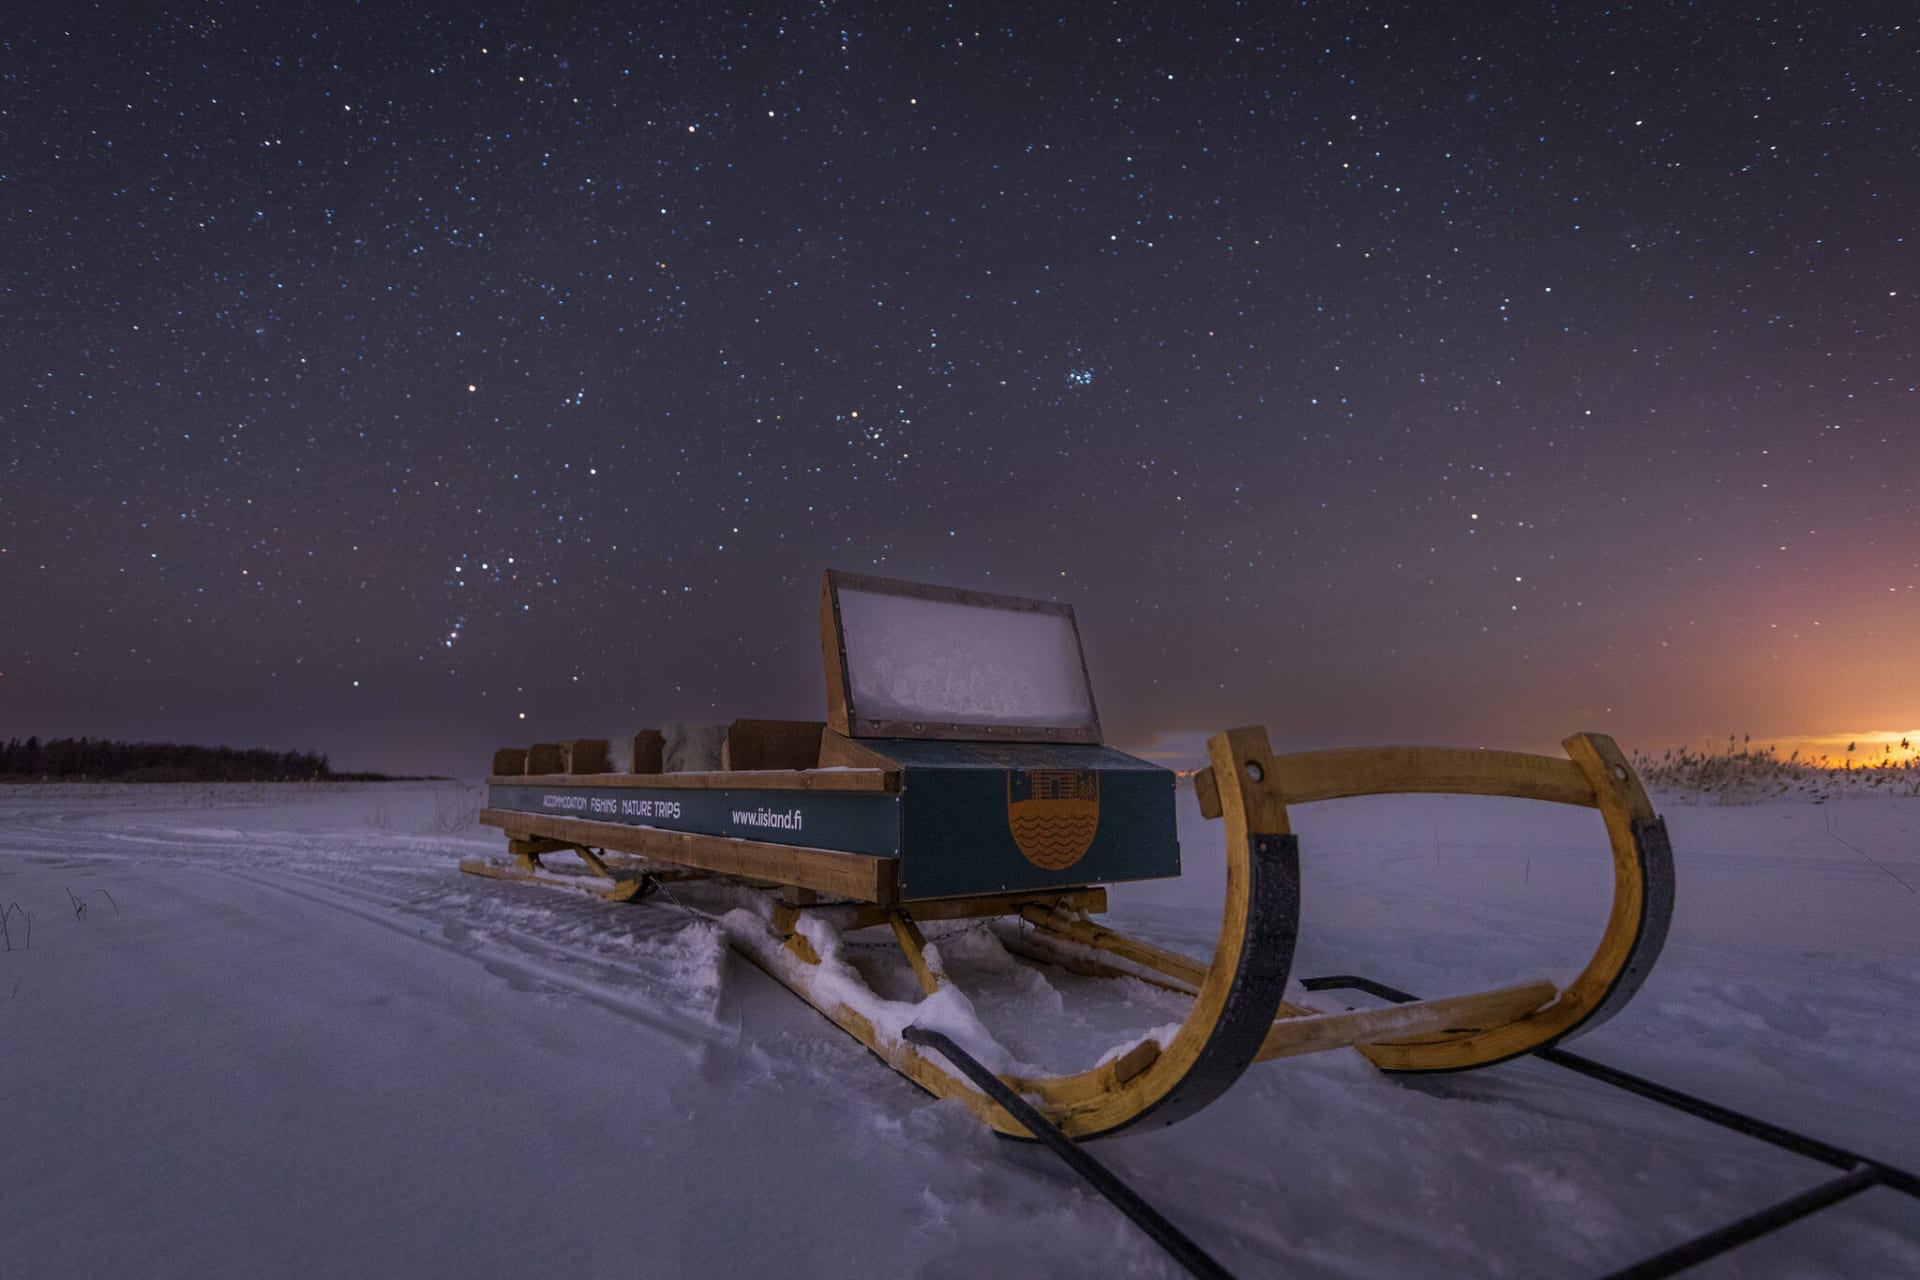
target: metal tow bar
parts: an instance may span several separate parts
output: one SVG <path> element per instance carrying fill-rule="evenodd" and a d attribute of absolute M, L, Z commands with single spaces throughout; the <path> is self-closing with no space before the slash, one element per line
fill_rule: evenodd
<path fill-rule="evenodd" d="M 1534 1051 L 1532 1056 L 1612 1087 L 1845 1171 L 1841 1175 L 1609 1274 L 1604 1280 L 1661 1280 L 1878 1185 L 1920 1200 L 1920 1175 L 1733 1110 L 1558 1047 L 1549 1046 Z M 1359 990 L 1396 1004 L 1416 1001 L 1415 995 L 1358 975 L 1342 974 L 1302 980 L 1307 990 Z"/>
<path fill-rule="evenodd" d="M 1078 1175 L 1125 1214 L 1192 1275 L 1207 1280 L 1234 1280 L 1229 1272 L 1121 1180 L 945 1034 L 909 1025 L 901 1033 L 906 1042 L 938 1051 L 971 1080 L 973 1084 L 1027 1128 L 1034 1138 L 1054 1152 Z"/>

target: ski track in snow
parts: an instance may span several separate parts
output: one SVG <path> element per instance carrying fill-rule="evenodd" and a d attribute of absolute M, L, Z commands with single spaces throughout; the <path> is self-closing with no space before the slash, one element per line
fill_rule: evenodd
<path fill-rule="evenodd" d="M 49 786 L 0 789 L 0 902 L 13 948 L 0 953 L 0 1275 L 674 1275 L 1171 1276 L 1167 1258 L 1042 1149 L 995 1139 L 954 1103 L 935 1103 L 727 948 L 718 919 L 737 897 L 693 883 L 634 907 L 457 874 L 460 857 L 500 855 L 499 834 L 470 825 L 480 791 L 464 783 L 300 786 Z M 1826 1179 L 1826 1168 L 1529 1060 L 1468 1074 L 1396 1081 L 1339 1052 L 1256 1065 L 1224 1099 L 1181 1125 L 1098 1143 L 1093 1151 L 1239 1276 L 1581 1276 L 1603 1273 Z M 1903 1166 L 1920 1166 L 1920 894 L 1920 801 L 1865 799 L 1720 808 L 1666 801 L 1680 885 L 1674 927 L 1662 962 L 1627 1011 L 1570 1048 Z M 1522 802 L 1414 796 L 1299 809 L 1305 888 L 1295 976 L 1352 971 L 1432 996 L 1578 970 L 1597 938 L 1610 890 L 1604 839 L 1593 814 Z M 930 925 L 928 934 L 1009 1057 L 1070 1071 L 1185 1013 L 1185 1001 L 1142 983 L 1090 981 L 1011 957 L 981 925 Z M 1696 1270 L 1698 1276 L 1858 1277 L 1920 1275 L 1920 1204 L 1878 1189 Z M 1220 834 L 1181 792 L 1182 879 L 1113 889 L 1111 923 L 1197 957 L 1211 954 L 1224 884 Z M 841 955 L 887 999 L 915 1000 L 918 988 L 883 931 L 846 935 Z"/>

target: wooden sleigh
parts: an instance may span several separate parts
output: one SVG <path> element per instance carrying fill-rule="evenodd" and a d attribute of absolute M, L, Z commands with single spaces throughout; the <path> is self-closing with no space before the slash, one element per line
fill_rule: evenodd
<path fill-rule="evenodd" d="M 829 710 L 826 722 L 735 721 L 718 770 L 663 772 L 659 734 L 636 737 L 628 773 L 606 772 L 606 743 L 589 740 L 498 753 L 483 821 L 507 833 L 512 863 L 462 862 L 472 873 L 565 886 L 592 882 L 609 899 L 635 902 L 670 880 L 717 876 L 762 891 L 764 928 L 729 929 L 732 945 L 928 1093 L 958 1099 L 999 1133 L 1039 1137 L 1033 1116 L 1079 1140 L 1176 1121 L 1217 1099 L 1253 1062 L 1351 1046 L 1389 1072 L 1471 1069 L 1542 1049 L 1596 1026 L 1629 1001 L 1660 953 L 1673 901 L 1673 868 L 1665 831 L 1622 752 L 1602 734 L 1568 737 L 1564 757 L 1432 748 L 1385 748 L 1274 755 L 1264 728 L 1234 729 L 1211 738 L 1208 765 L 1193 778 L 1203 814 L 1225 823 L 1226 897 L 1218 942 L 1206 963 L 1102 927 L 1107 884 L 1179 875 L 1172 773 L 1104 745 L 1070 607 L 829 571 L 820 603 Z M 1606 929 L 1586 967 L 1563 989 L 1545 980 L 1355 1012 L 1319 1013 L 1284 999 L 1300 914 L 1299 845 L 1288 824 L 1292 805 L 1410 791 L 1516 797 L 1597 809 L 1610 844 L 1615 890 Z M 950 981 L 919 929 L 926 922 L 998 917 L 1025 922 L 1009 943 L 1023 954 L 1089 975 L 1136 977 L 1193 997 L 1177 1032 L 1137 1043 L 1080 1073 L 989 1077 L 949 1038 L 915 1025 L 884 1025 L 846 992 L 859 975 L 832 954 L 840 932 L 887 925 L 929 1001 Z M 541 861 L 563 850 L 579 856 L 578 872 Z"/>

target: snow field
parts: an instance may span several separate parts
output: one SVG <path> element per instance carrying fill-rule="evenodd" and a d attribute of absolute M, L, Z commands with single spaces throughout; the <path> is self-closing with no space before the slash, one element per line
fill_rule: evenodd
<path fill-rule="evenodd" d="M 764 926 L 738 894 L 690 883 L 633 907 L 457 874 L 459 858 L 500 854 L 497 832 L 468 827 L 479 791 L 459 784 L 299 787 L 48 787 L 0 789 L 0 903 L 13 949 L 0 951 L 0 1275 L 810 1275 L 814 1273 L 1171 1276 L 1165 1257 L 1043 1151 L 993 1138 L 955 1103 L 934 1103 L 728 948 L 728 934 Z M 1534 1062 L 1408 1082 L 1383 1077 L 1350 1051 L 1256 1065 L 1222 1101 L 1181 1125 L 1098 1143 L 1096 1153 L 1240 1276 L 1583 1276 L 1612 1269 L 1826 1178 L 1825 1168 Z M 1910 1168 L 1920 1163 L 1919 948 L 1920 803 L 1879 798 L 1721 808 L 1668 804 L 1680 889 L 1668 950 L 1637 1001 L 1571 1048 Z M 1305 889 L 1295 976 L 1348 971 L 1436 996 L 1578 969 L 1596 940 L 1611 885 L 1596 816 L 1527 802 L 1422 797 L 1342 801 L 1297 810 Z M 1143 983 L 1088 980 L 1010 956 L 990 927 L 933 924 L 927 935 L 960 988 L 935 1023 L 1018 1069 L 1074 1070 L 1185 1014 L 1185 1001 Z M 1699 1270 L 1701 1276 L 1920 1275 L 1920 1204 L 1879 1189 Z M 1182 879 L 1114 889 L 1111 924 L 1200 957 L 1211 953 L 1223 889 L 1220 836 L 1181 792 Z M 884 930 L 816 938 L 853 994 L 911 1018 L 918 988 Z"/>

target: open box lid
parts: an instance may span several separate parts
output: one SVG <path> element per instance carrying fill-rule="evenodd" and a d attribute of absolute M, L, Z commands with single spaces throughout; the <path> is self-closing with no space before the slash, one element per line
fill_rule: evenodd
<path fill-rule="evenodd" d="M 849 737 L 1102 744 L 1102 735 L 1071 605 L 828 570 L 823 579 L 821 626 L 830 728 Z"/>

